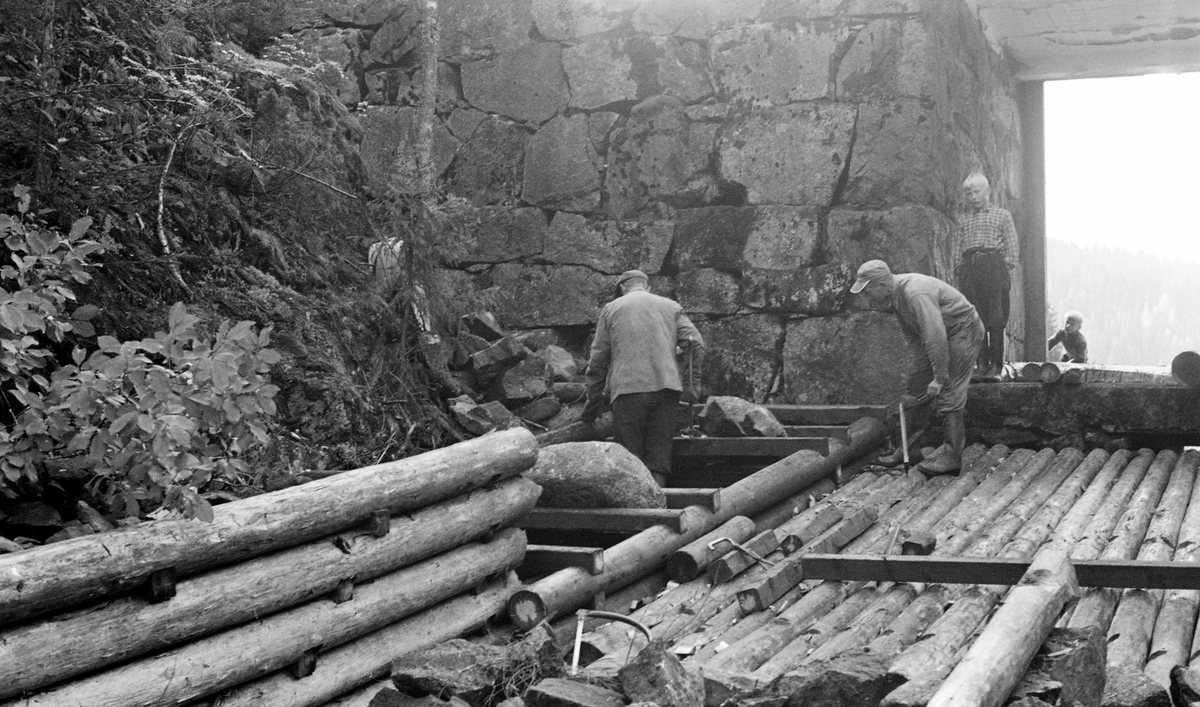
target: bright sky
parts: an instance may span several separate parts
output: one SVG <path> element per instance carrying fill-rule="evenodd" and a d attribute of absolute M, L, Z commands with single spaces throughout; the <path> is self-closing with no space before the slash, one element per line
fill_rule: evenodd
<path fill-rule="evenodd" d="M 1045 88 L 1046 200 L 1047 238 L 1167 254 L 1200 264 L 1200 73 L 1047 82 Z"/>

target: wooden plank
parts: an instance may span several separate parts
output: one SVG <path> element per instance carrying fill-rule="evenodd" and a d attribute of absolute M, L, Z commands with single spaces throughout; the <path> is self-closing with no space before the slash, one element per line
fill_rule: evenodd
<path fill-rule="evenodd" d="M 953 584 L 997 584 L 1016 585 L 1028 569 L 1030 561 L 1001 558 L 977 558 L 934 556 L 808 554 L 799 556 L 798 560 L 804 567 L 804 579 L 817 579 L 859 581 L 931 582 Z M 1075 560 L 1074 565 L 1080 586 L 1156 589 L 1194 589 L 1200 585 L 1200 562 L 1160 562 L 1125 560 Z"/>
<path fill-rule="evenodd" d="M 720 510 L 720 488 L 664 488 L 668 509 L 682 509 L 692 505 L 700 506 L 714 513 Z"/>
<path fill-rule="evenodd" d="M 534 529 L 588 530 L 612 532 L 639 532 L 657 525 L 664 525 L 679 533 L 689 532 L 683 511 L 675 509 L 581 509 L 535 508 L 517 522 L 519 527 Z"/>
<path fill-rule="evenodd" d="M 781 459 L 798 451 L 807 450 L 815 451 L 823 456 L 829 453 L 829 438 L 825 437 L 810 438 L 806 437 L 709 437 L 701 438 L 679 437 L 674 439 L 673 454 L 674 458 L 705 457 L 759 457 Z"/>
<path fill-rule="evenodd" d="M 577 567 L 583 569 L 592 575 L 597 575 L 604 571 L 603 548 L 529 544 L 527 548 L 525 558 L 519 568 L 521 576 L 541 577 L 568 567 Z"/>
<path fill-rule="evenodd" d="M 783 425 L 847 425 L 856 420 L 865 417 L 871 417 L 887 422 L 887 406 L 881 405 L 767 405 L 765 406 Z"/>
<path fill-rule="evenodd" d="M 848 440 L 848 426 L 844 425 L 785 425 L 785 429 L 789 437 L 830 437 L 844 440 Z"/>

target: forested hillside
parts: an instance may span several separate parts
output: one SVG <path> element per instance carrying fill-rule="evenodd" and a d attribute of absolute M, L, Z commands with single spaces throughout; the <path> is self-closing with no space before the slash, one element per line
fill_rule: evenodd
<path fill-rule="evenodd" d="M 1063 241 L 1049 240 L 1047 250 L 1047 300 L 1059 326 L 1064 312 L 1078 309 L 1084 316 L 1083 333 L 1087 336 L 1091 363 L 1127 365 L 1169 365 L 1174 356 L 1183 350 L 1200 350 L 1200 294 L 1198 290 L 1197 264 L 1164 256 L 1093 246 L 1084 247 Z"/>

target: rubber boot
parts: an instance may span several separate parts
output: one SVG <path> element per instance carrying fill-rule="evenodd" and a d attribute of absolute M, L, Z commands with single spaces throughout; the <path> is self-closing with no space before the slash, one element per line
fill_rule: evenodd
<path fill-rule="evenodd" d="M 1000 382 L 1004 359 L 1005 342 L 1003 329 L 996 329 L 987 332 L 985 347 L 981 353 L 986 357 L 987 362 L 985 382 Z"/>
<path fill-rule="evenodd" d="M 946 442 L 917 466 L 918 470 L 929 475 L 939 475 L 955 473 L 962 468 L 962 453 L 965 446 L 965 421 L 963 411 L 945 412 L 944 429 Z"/>

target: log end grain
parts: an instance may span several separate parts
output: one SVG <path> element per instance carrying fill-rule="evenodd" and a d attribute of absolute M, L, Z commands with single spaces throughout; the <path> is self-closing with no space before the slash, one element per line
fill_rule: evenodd
<path fill-rule="evenodd" d="M 507 602 L 507 612 L 515 627 L 521 631 L 528 631 L 548 617 L 548 611 L 545 601 L 535 592 L 525 588 L 514 593 Z"/>

